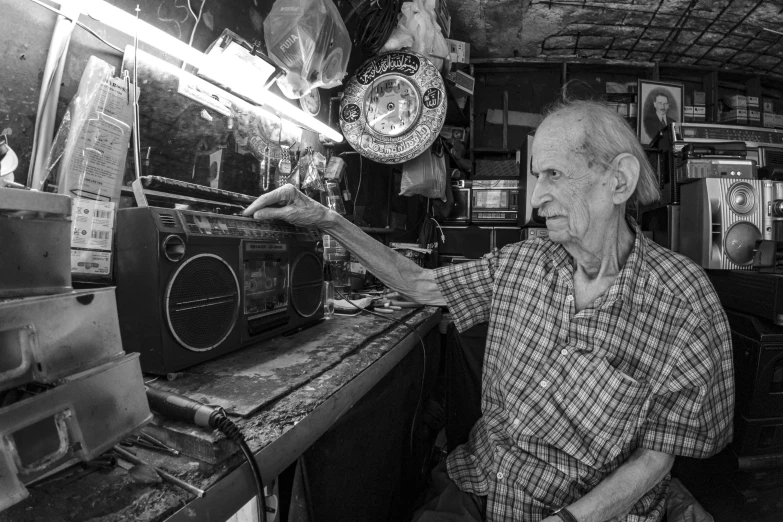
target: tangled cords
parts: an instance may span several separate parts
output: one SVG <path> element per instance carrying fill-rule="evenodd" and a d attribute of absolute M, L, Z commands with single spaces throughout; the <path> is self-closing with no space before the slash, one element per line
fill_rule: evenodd
<path fill-rule="evenodd" d="M 358 20 L 353 43 L 359 47 L 365 55 L 376 55 L 388 40 L 397 24 L 397 19 L 401 6 L 400 0 L 363 0 L 350 11 L 345 20 L 346 25 L 353 16 L 358 13 Z"/>

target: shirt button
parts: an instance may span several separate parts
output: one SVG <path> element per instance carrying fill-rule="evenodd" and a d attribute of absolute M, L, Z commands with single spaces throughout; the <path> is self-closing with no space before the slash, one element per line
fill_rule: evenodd
<path fill-rule="evenodd" d="M 564 356 L 568 354 L 568 350 L 564 348 L 561 351 L 561 355 L 565 355 Z"/>
<path fill-rule="evenodd" d="M 521 423 L 522 422 L 518 419 L 514 419 L 513 423 L 514 427 L 518 427 Z"/>
<path fill-rule="evenodd" d="M 573 301 L 573 296 L 571 295 L 567 295 L 566 298 L 566 302 L 571 303 L 569 302 Z"/>
<path fill-rule="evenodd" d="M 549 386 L 549 382 L 547 380 L 543 380 L 540 382 L 540 386 L 543 388 L 547 388 Z"/>
<path fill-rule="evenodd" d="M 498 480 L 502 480 L 504 475 L 503 474 L 502 472 L 498 472 L 497 475 Z"/>

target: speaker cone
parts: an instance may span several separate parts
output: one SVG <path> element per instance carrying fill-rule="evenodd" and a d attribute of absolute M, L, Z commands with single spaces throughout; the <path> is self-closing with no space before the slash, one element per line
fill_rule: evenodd
<path fill-rule="evenodd" d="M 747 265 L 753 261 L 756 242 L 762 239 L 762 235 L 758 228 L 750 222 L 744 221 L 740 221 L 731 226 L 726 233 L 724 246 L 726 254 L 732 262 L 738 265 Z"/>
<path fill-rule="evenodd" d="M 733 211 L 740 214 L 747 214 L 755 208 L 756 200 L 755 190 L 752 186 L 746 183 L 736 183 L 730 186 L 727 196 L 728 204 Z"/>
<path fill-rule="evenodd" d="M 199 254 L 185 261 L 170 278 L 165 297 L 165 312 L 172 335 L 184 347 L 193 351 L 206 351 L 214 348 L 223 342 L 232 330 L 236 322 L 239 304 L 239 288 L 238 281 L 231 267 L 221 258 L 212 254 Z"/>

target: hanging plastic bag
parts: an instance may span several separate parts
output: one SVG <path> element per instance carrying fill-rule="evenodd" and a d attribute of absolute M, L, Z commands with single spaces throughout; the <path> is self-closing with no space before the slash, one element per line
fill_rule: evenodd
<path fill-rule="evenodd" d="M 404 163 L 401 184 L 401 190 L 400 195 L 411 196 L 418 193 L 428 198 L 446 200 L 447 177 L 444 156 L 434 154 L 431 148 L 415 158 Z"/>
<path fill-rule="evenodd" d="M 305 164 L 302 171 L 304 175 L 302 183 L 302 189 L 308 192 L 318 192 L 325 191 L 326 187 L 324 182 L 323 175 L 325 169 L 326 163 L 325 157 L 320 152 L 315 152 L 314 154 L 303 157 L 299 164 Z"/>
<path fill-rule="evenodd" d="M 332 0 L 277 0 L 264 22 L 264 36 L 269 57 L 288 73 L 284 77 L 278 78 L 277 83 L 284 95 L 290 98 L 300 98 L 316 87 L 331 88 L 339 85 L 346 73 L 352 45 L 349 34 L 337 8 Z"/>
<path fill-rule="evenodd" d="M 426 56 L 439 70 L 443 69 L 444 62 L 449 56 L 449 48 L 439 26 L 435 12 L 436 0 L 414 0 L 402 4 L 397 26 L 381 51 L 389 51 L 408 48 Z"/>

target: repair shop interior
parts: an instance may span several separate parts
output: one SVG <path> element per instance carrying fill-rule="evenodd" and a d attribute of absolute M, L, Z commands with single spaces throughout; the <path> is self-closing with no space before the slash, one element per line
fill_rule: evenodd
<path fill-rule="evenodd" d="M 769 522 L 783 520 L 783 0 L 537 0 L 490 2 L 467 0 L 0 0 L 0 522 L 142 521 L 153 522 L 371 522 L 486 521 Z"/>

